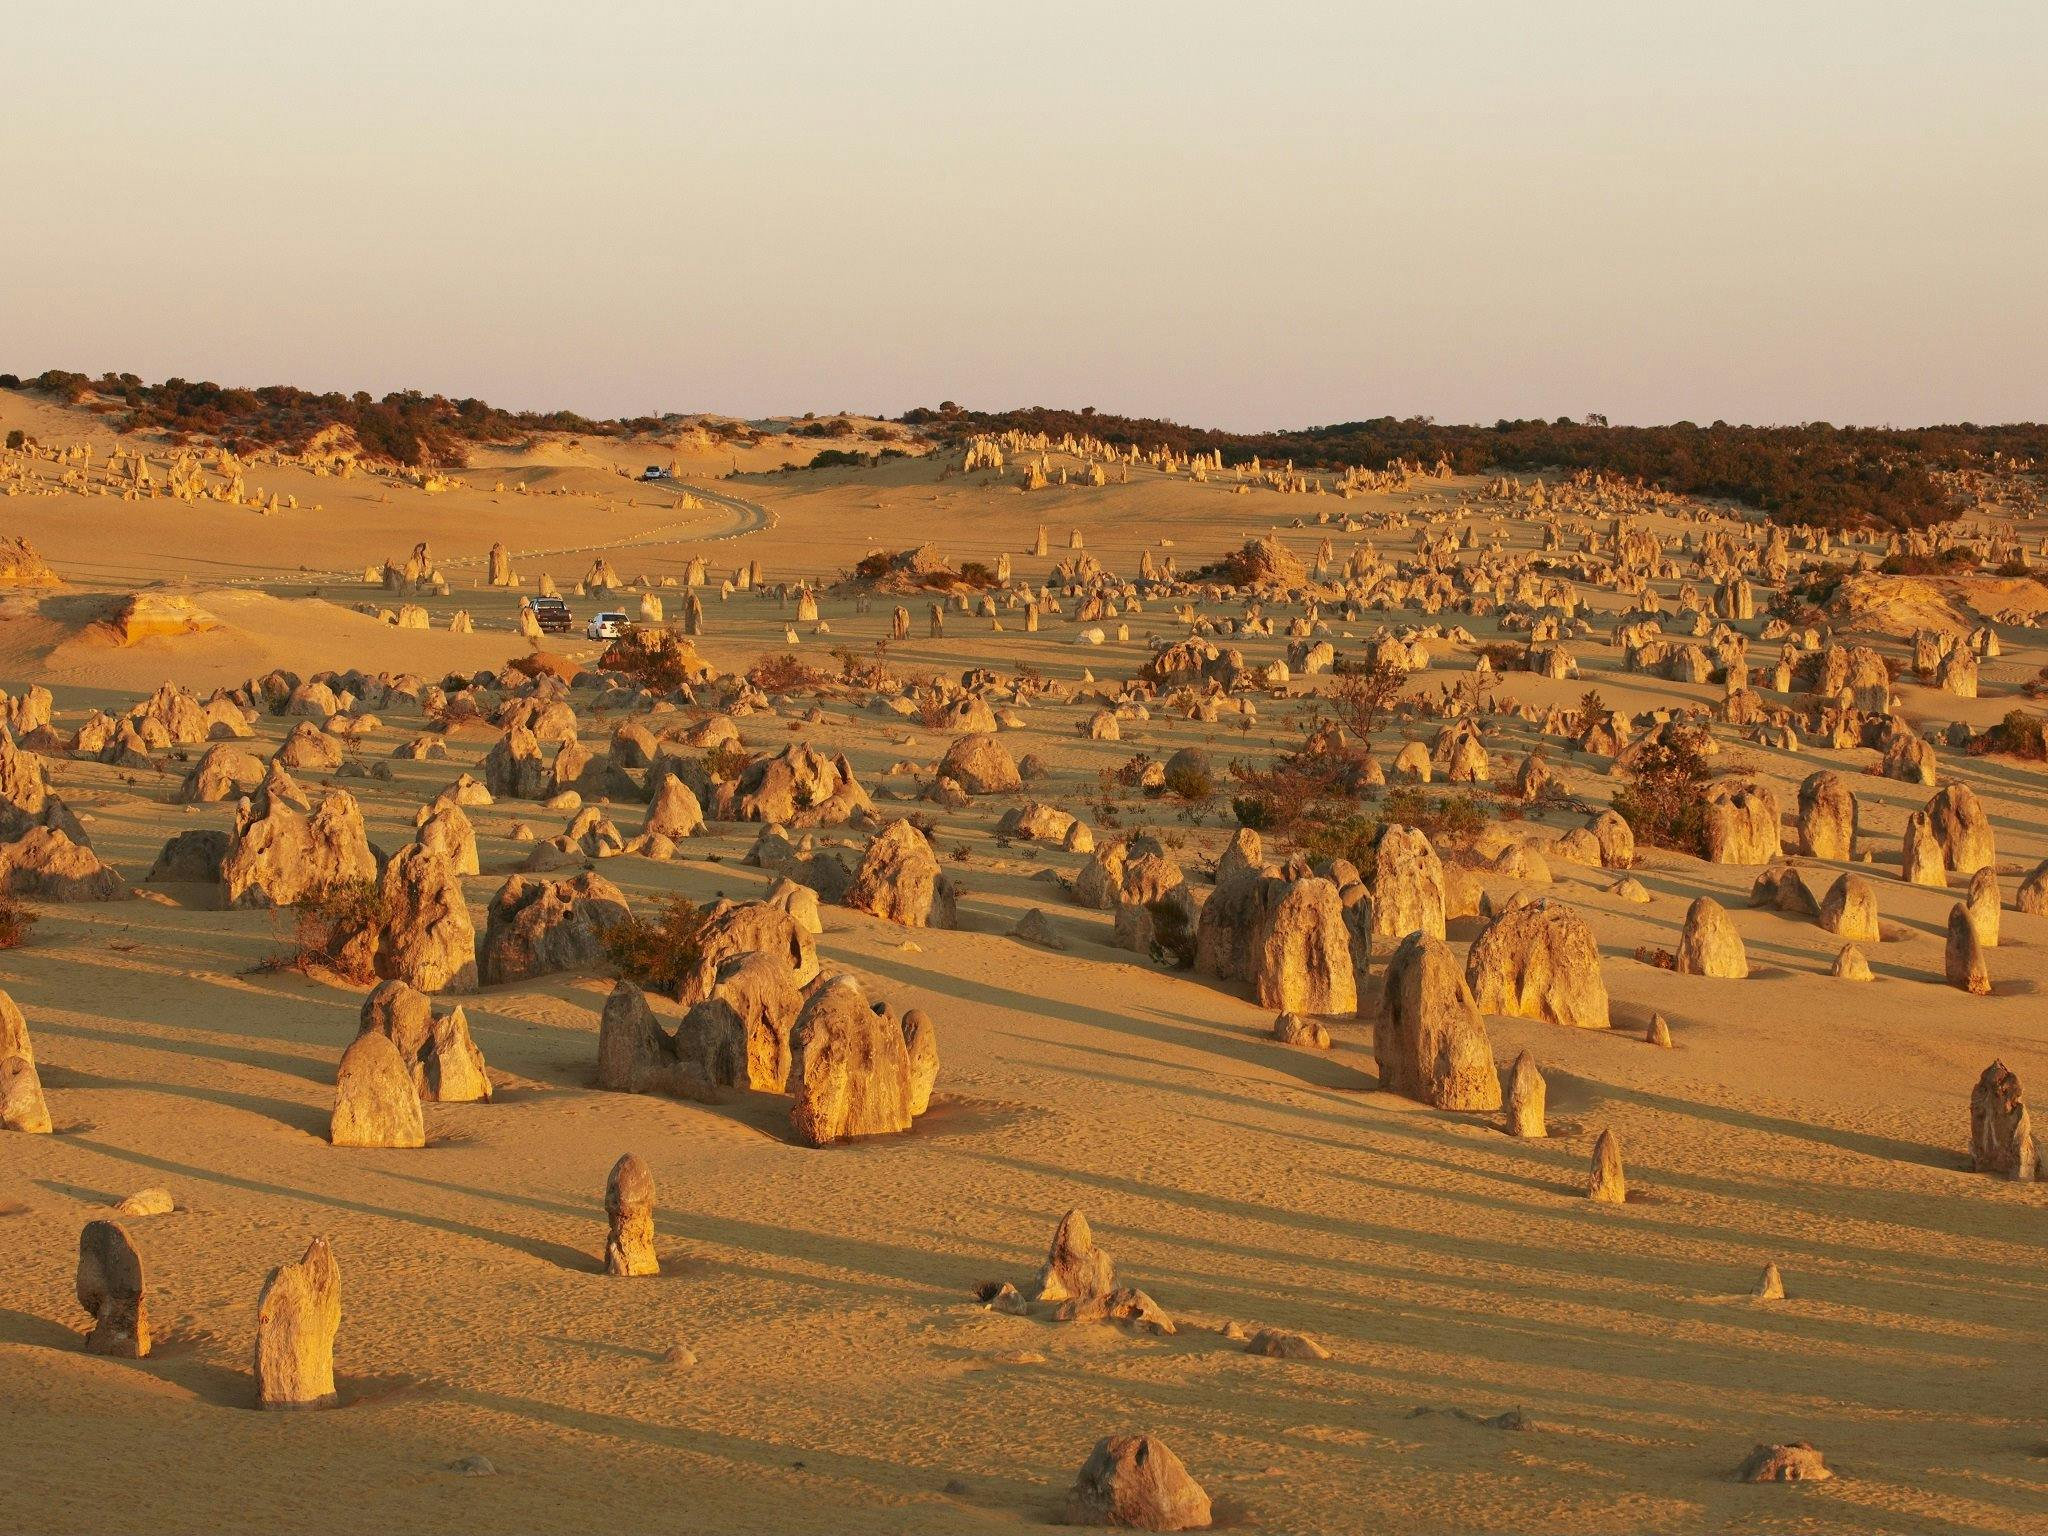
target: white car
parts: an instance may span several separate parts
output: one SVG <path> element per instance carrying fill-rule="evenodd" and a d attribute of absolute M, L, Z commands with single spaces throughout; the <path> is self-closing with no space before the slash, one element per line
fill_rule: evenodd
<path fill-rule="evenodd" d="M 628 616 L 621 612 L 600 612 L 593 616 L 587 626 L 587 637 L 592 640 L 610 640 L 619 638 L 628 626 Z"/>

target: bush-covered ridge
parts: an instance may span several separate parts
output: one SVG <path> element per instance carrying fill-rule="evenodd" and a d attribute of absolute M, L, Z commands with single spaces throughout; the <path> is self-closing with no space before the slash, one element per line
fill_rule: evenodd
<path fill-rule="evenodd" d="M 974 412 L 949 405 L 907 412 L 903 420 L 951 436 L 1023 432 L 1094 437 L 1117 447 L 1168 448 L 1182 454 L 1221 452 L 1225 464 L 1291 461 L 1300 468 L 1383 467 L 1398 459 L 1428 467 L 1444 459 L 1459 473 L 1518 473 L 1541 469 L 1587 470 L 1632 477 L 1683 495 L 1729 498 L 1761 509 L 1780 522 L 1840 526 L 1875 523 L 1904 528 L 1945 521 L 1958 509 L 1937 475 L 1958 470 L 2036 468 L 2048 463 L 2048 425 L 2033 423 L 1986 426 L 1969 423 L 1901 429 L 1834 426 L 1824 422 L 1785 426 L 1678 423 L 1651 427 L 1609 426 L 1603 418 L 1500 421 L 1491 426 L 1441 424 L 1425 417 L 1371 420 L 1265 433 L 1238 433 L 1190 427 L 1164 420 L 1042 408 L 1001 412 Z"/>

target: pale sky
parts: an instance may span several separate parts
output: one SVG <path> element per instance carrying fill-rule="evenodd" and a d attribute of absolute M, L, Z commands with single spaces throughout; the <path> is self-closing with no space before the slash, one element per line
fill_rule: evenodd
<path fill-rule="evenodd" d="M 899 412 L 916 404 L 1085 406 L 1246 429 L 1420 413 L 1456 421 L 1601 412 L 1618 421 L 1985 422 L 2048 418 L 2048 0 L 2001 3 L 1542 3 L 979 3 L 602 4 L 11 0 L 0 53 L 0 370 L 77 369 L 340 389 L 417 387 L 532 409 Z"/>

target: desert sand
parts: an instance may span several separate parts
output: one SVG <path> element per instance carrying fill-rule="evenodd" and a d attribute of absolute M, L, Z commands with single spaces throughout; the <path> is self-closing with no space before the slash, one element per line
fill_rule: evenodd
<path fill-rule="evenodd" d="M 0 596 L 0 687 L 52 692 L 42 769 L 125 890 L 120 900 L 47 902 L 0 976 L 27 1023 L 53 1133 L 0 1135 L 0 1466 L 10 1530 L 72 1533 L 183 1530 L 987 1532 L 1053 1524 L 1099 1438 L 1157 1434 L 1213 1499 L 1217 1526 L 1290 1533 L 2048 1531 L 2048 1195 L 1972 1167 L 1971 1091 L 1992 1061 L 2048 1092 L 2048 918 L 2014 909 L 2020 884 L 2048 855 L 2042 765 L 1950 745 L 1999 722 L 2048 660 L 2034 579 L 1967 576 L 1880 593 L 1821 637 L 1900 661 L 1892 713 L 1929 743 L 1934 784 L 1881 775 L 1882 748 L 1715 719 L 1713 774 L 1767 787 L 1773 831 L 1817 898 L 1845 871 L 1871 881 L 1880 924 L 1861 984 L 1831 975 L 1843 938 L 1750 895 L 1769 858 L 1720 862 L 1644 845 L 1627 871 L 1554 851 L 1624 784 L 1608 751 L 1544 724 L 1592 690 L 1642 731 L 1655 710 L 1726 714 L 1724 683 L 1631 669 L 1614 630 L 1635 596 L 1563 568 L 1589 531 L 1653 536 L 1680 574 L 1653 578 L 1670 641 L 1683 586 L 1715 600 L 1684 542 L 1715 533 L 1759 553 L 1765 530 L 1736 507 L 1569 497 L 1420 472 L 1346 495 L 1327 474 L 1295 490 L 1140 461 L 1089 484 L 1090 454 L 1012 446 L 999 470 L 938 445 L 867 469 L 778 470 L 813 448 L 774 429 L 753 449 L 557 438 L 483 452 L 435 486 L 389 471 L 251 458 L 241 502 L 165 492 L 176 451 L 26 395 L 0 391 L 0 424 L 93 460 L 10 453 L 0 467 L 0 533 L 29 542 L 59 582 Z M 589 613 L 703 599 L 698 655 L 725 678 L 783 651 L 837 679 L 836 648 L 871 663 L 900 603 L 912 622 L 879 658 L 898 683 L 988 669 L 1002 748 L 1042 771 L 1019 791 L 923 799 L 958 731 L 881 707 L 864 687 L 799 685 L 731 717 L 746 753 L 842 753 L 882 821 L 917 813 L 957 894 L 957 927 L 908 927 L 823 898 L 818 968 L 935 1027 L 939 1072 L 912 1129 L 813 1148 L 792 1137 L 789 1096 L 739 1088 L 706 1101 L 597 1087 L 599 1023 L 615 979 L 602 964 L 451 992 L 488 1067 L 490 1101 L 423 1104 L 423 1148 L 333 1146 L 330 1113 L 367 984 L 273 963 L 295 940 L 289 910 L 225 909 L 216 884 L 145 880 L 167 839 L 235 824 L 235 802 L 174 799 L 203 745 L 112 761 L 62 745 L 97 709 L 119 717 L 166 681 L 206 698 L 274 671 L 466 677 L 529 655 L 518 606 L 548 575 L 579 624 L 545 649 L 594 668 Z M 1556 528 L 1574 677 L 1503 670 L 1472 717 L 1490 773 L 1485 826 L 1437 847 L 1457 887 L 1443 935 L 1460 966 L 1493 910 L 1519 895 L 1563 901 L 1591 927 L 1611 1028 L 1487 1013 L 1488 1085 L 1527 1051 L 1547 1082 L 1548 1137 L 1508 1136 L 1499 1110 L 1445 1110 L 1384 1090 L 1373 1042 L 1394 936 L 1377 941 L 1356 1007 L 1328 1012 L 1329 1050 L 1280 1043 L 1252 988 L 1114 944 L 1116 916 L 1071 894 L 1091 855 L 996 834 L 1004 812 L 1041 800 L 1087 822 L 1098 848 L 1133 832 L 1158 836 L 1198 902 L 1235 826 L 1223 765 L 1297 752 L 1328 671 L 1267 671 L 1305 639 L 1360 659 L 1393 633 L 1421 639 L 1428 661 L 1366 745 L 1382 768 L 1444 728 L 1440 690 L 1470 687 L 1481 645 L 1529 646 L 1492 611 L 1340 605 L 1343 563 L 1368 545 L 1389 572 L 1415 560 L 1418 536 L 1472 535 L 1450 562 L 1537 551 Z M 293 770 L 310 794 L 347 789 L 377 850 L 405 849 L 419 809 L 499 744 L 487 721 L 437 732 L 413 684 L 375 700 L 339 771 Z M 863 556 L 924 546 L 1038 589 L 1083 552 L 1121 587 L 1173 556 L 1181 578 L 1112 615 L 949 612 L 931 636 L 927 593 L 858 595 L 843 579 Z M 1950 917 L 1970 882 L 1899 879 L 1907 820 L 1951 781 L 1973 789 L 1989 821 L 2002 914 L 1983 996 L 1944 980 Z M 333 1408 L 262 1413 L 251 1371 L 260 1289 L 324 1237 L 340 1273 Z M 1176 1331 L 984 1305 L 985 1281 L 1029 1287 L 1071 1208 Z M 668 857 L 581 857 L 643 914 L 667 897 L 761 899 L 777 874 L 745 861 L 762 826 L 713 816 Z M 81 1227 L 103 1217 L 121 1224 L 143 1266 L 153 1345 L 144 1359 L 92 1353 L 74 1284 Z M 1121 690 L 1193 617 L 1247 669 L 1206 720 Z M 494 893 L 575 813 L 505 796 L 469 810 L 481 872 L 459 879 L 479 937 Z M 607 1275 L 607 1177 L 627 1152 L 652 1176 L 655 1275 Z M 1858 799 L 1855 858 L 1797 856 L 1799 786 L 1828 768 Z M 571 688 L 578 736 L 597 755 L 629 715 L 659 730 L 724 713 L 710 683 L 683 709 Z M 1968 698 L 1915 677 L 1913 635 L 1936 620 L 1998 640 Z M 1698 896 L 1726 907 L 1749 971 L 1740 980 L 1668 969 Z M 1217 765 L 1216 798 L 1193 808 L 1112 781 L 1119 766 L 1188 748 Z M 1290 591 L 1205 590 L 1186 573 L 1263 538 L 1304 564 Z M 1737 1480 L 1753 1446 L 1815 1445 L 1834 1477 L 1791 1486 Z M 1948 531 L 2041 553 L 2048 526 L 1991 504 Z M 139 591 L 204 617 L 126 642 L 114 622 Z M 265 759 L 299 722 L 244 693 L 245 748 Z M 1629 1198 L 1588 1200 L 1588 1165 L 1603 1130 L 1620 1146 Z M 1725 621 L 1764 669 L 1778 657 L 1760 568 L 1753 614 Z M 1266 1328 L 1309 1335 L 1328 1358 L 1267 1358 L 1239 1341 Z M 861 820 L 796 830 L 852 865 L 870 842 Z M 447 593 L 381 580 L 424 542 Z M 1538 746 L 1560 793 L 1522 803 L 1514 775 Z M 150 456 L 150 492 L 107 476 L 116 452 Z M 1545 858 L 1548 883 L 1491 867 L 1517 844 Z M 602 558 L 630 588 L 601 598 L 574 589 Z M 618 793 L 600 807 L 632 839 L 648 810 Z M 489 548 L 503 542 L 521 587 L 486 586 Z M 1758 690 L 1766 710 L 1804 712 L 1804 684 Z M 152 1187 L 175 1208 L 131 1217 L 108 1207 Z M 1063 948 L 1012 935 L 1037 908 Z M 1273 633 L 1223 632 L 1259 600 Z M 422 734 L 444 741 L 444 759 L 392 756 Z M 756 562 L 765 588 L 720 593 Z M 1751 1299 L 1773 1263 L 1785 1296 Z"/>

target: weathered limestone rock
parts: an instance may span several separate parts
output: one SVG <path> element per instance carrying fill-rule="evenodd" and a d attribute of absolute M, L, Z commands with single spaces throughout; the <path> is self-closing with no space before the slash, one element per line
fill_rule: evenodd
<path fill-rule="evenodd" d="M 1903 835 L 1901 877 L 1906 883 L 1942 888 L 1947 884 L 1947 854 L 1940 840 L 1935 834 L 1928 813 L 1917 810 L 1909 815 Z"/>
<path fill-rule="evenodd" d="M 2022 881 L 2016 893 L 2015 911 L 2036 916 L 2048 915 L 2048 861 L 2044 861 Z"/>
<path fill-rule="evenodd" d="M 1676 971 L 1681 974 L 1730 979 L 1744 979 L 1749 973 L 1743 941 L 1724 908 L 1711 897 L 1700 896 L 1689 906 L 1682 928 L 1676 956 Z"/>
<path fill-rule="evenodd" d="M 1495 1110 L 1501 1106 L 1500 1086 L 1485 1026 L 1454 953 L 1442 940 L 1418 931 L 1406 936 L 1388 962 L 1381 1013 L 1375 1024 L 1375 1052 L 1382 1088 L 1446 1110 Z"/>
<path fill-rule="evenodd" d="M 1944 786 L 1928 801 L 1927 814 L 1930 828 L 1943 849 L 1948 866 L 1959 874 L 1967 876 L 1995 864 L 1994 837 L 1989 819 L 1975 793 L 1964 783 L 1957 781 Z"/>
<path fill-rule="evenodd" d="M 603 958 L 603 935 L 609 928 L 625 922 L 629 915 L 626 899 L 618 887 L 594 872 L 587 871 L 571 879 L 552 881 L 528 875 L 513 875 L 490 901 L 478 972 L 484 984 L 525 979 L 555 971 L 594 969 Z"/>
<path fill-rule="evenodd" d="M 1826 1466 L 1821 1453 L 1807 1441 L 1780 1444 L 1757 1444 L 1738 1470 L 1738 1479 L 1745 1483 L 1825 1481 L 1834 1475 Z"/>
<path fill-rule="evenodd" d="M 1768 1262 L 1755 1283 L 1750 1294 L 1753 1301 L 1773 1301 L 1785 1299 L 1785 1291 L 1781 1274 L 1775 1262 Z"/>
<path fill-rule="evenodd" d="M 790 966 L 785 952 L 757 948 L 723 958 L 702 999 L 692 1006 L 674 1035 L 674 1052 L 689 1080 L 677 1090 L 689 1094 L 731 1088 L 780 1093 L 787 1082 L 791 1060 L 791 1036 L 805 1000 L 798 986 L 811 978 Z"/>
<path fill-rule="evenodd" d="M 1165 1532 L 1207 1529 L 1212 1523 L 1210 1498 L 1164 1442 L 1151 1435 L 1108 1436 L 1098 1441 L 1067 1496 L 1063 1523 L 1076 1526 L 1104 1526 Z"/>
<path fill-rule="evenodd" d="M 1297 1014 L 1351 1014 L 1359 1006 L 1349 935 L 1337 887 L 1328 880 L 1314 877 L 1283 883 L 1277 899 L 1266 907 L 1251 947 L 1252 985 L 1260 1006 Z"/>
<path fill-rule="evenodd" d="M 1867 961 L 1861 950 L 1854 944 L 1845 944 L 1839 952 L 1831 966 L 1830 975 L 1836 979 L 1854 981 L 1870 981 L 1874 978 Z"/>
<path fill-rule="evenodd" d="M 1509 1134 L 1526 1139 L 1543 1139 L 1547 1137 L 1546 1115 L 1547 1083 L 1527 1050 L 1519 1053 L 1512 1067 L 1507 1107 L 1507 1127 Z"/>
<path fill-rule="evenodd" d="M 1978 869 L 1970 878 L 1963 907 L 1980 946 L 1987 950 L 1998 946 L 2001 922 L 2001 896 L 1996 870 L 1988 865 Z"/>
<path fill-rule="evenodd" d="M 0 1054 L 0 1130 L 46 1135 L 52 1133 L 53 1127 L 46 1100 L 33 1060 L 25 1054 Z"/>
<path fill-rule="evenodd" d="M 1808 776 L 1799 787 L 1797 825 L 1799 851 L 1812 858 L 1845 861 L 1854 859 L 1858 817 L 1857 799 L 1840 775 L 1823 769 Z"/>
<path fill-rule="evenodd" d="M 1400 939 L 1417 930 L 1439 940 L 1445 936 L 1445 882 L 1443 868 L 1426 835 L 1420 830 L 1391 824 L 1384 829 L 1376 848 L 1373 890 L 1373 932 L 1377 937 Z"/>
<path fill-rule="evenodd" d="M 378 915 L 374 924 L 350 940 L 345 953 L 356 955 L 376 977 L 404 982 L 424 992 L 472 992 L 477 984 L 475 931 L 461 883 L 440 850 L 414 842 L 391 858 L 378 882 Z"/>
<path fill-rule="evenodd" d="M 944 874 L 922 833 L 906 819 L 890 824 L 870 841 L 844 899 L 845 905 L 906 926 L 948 928 L 956 926 L 956 894 L 952 881 Z"/>
<path fill-rule="evenodd" d="M 1466 977 L 1479 1010 L 1484 1013 L 1532 1018 L 1580 1028 L 1608 1028 L 1610 1023 L 1609 998 L 1601 971 L 1598 947 L 1590 927 L 1576 910 L 1562 902 L 1546 898 L 1504 911 L 1474 942 L 1467 957 Z"/>
<path fill-rule="evenodd" d="M 188 773 L 173 798 L 179 803 L 214 803 L 236 799 L 255 790 L 264 781 L 264 761 L 248 750 L 228 742 L 218 742 L 209 747 Z"/>
<path fill-rule="evenodd" d="M 131 894 L 127 883 L 90 848 L 81 844 L 59 826 L 37 825 L 16 841 L 0 843 L 0 889 L 12 895 L 59 903 L 118 900 Z"/>
<path fill-rule="evenodd" d="M 971 796 L 1022 791 L 1023 785 L 1017 766 L 1008 749 L 992 736 L 984 734 L 968 734 L 954 741 L 938 764 L 937 775 L 953 779 Z"/>
<path fill-rule="evenodd" d="M 654 1015 L 640 987 L 623 978 L 616 983 L 601 1013 L 598 1049 L 597 1086 L 607 1091 L 638 1093 L 671 1091 L 676 1069 L 673 1041 Z"/>
<path fill-rule="evenodd" d="M 1049 1247 L 1047 1259 L 1030 1289 L 1030 1300 L 1041 1303 L 1083 1301 L 1109 1294 L 1115 1287 L 1115 1265 L 1108 1253 L 1096 1246 L 1085 1215 L 1077 1208 L 1068 1210 L 1058 1224 Z"/>
<path fill-rule="evenodd" d="M 629 1152 L 618 1159 L 608 1175 L 605 1198 L 609 1227 L 605 1253 L 607 1274 L 629 1277 L 659 1274 L 659 1266 L 653 1243 L 655 1190 L 652 1173 L 638 1156 Z"/>
<path fill-rule="evenodd" d="M 675 841 L 702 833 L 706 827 L 701 805 L 689 786 L 673 774 L 663 773 L 655 791 L 643 831 L 647 835 L 659 834 Z"/>
<path fill-rule="evenodd" d="M 853 976 L 841 973 L 820 985 L 806 1002 L 791 1033 L 789 1087 L 792 1096 L 791 1127 L 797 1141 L 819 1148 L 842 1138 L 902 1132 L 912 1127 L 914 1090 L 910 1054 L 901 1025 L 886 1011 L 872 1007 Z"/>
<path fill-rule="evenodd" d="M 1327 1050 L 1331 1048 L 1331 1036 L 1326 1026 L 1318 1020 L 1291 1012 L 1282 1012 L 1276 1016 L 1272 1029 L 1272 1038 L 1284 1044 Z"/>
<path fill-rule="evenodd" d="M 939 1059 L 935 1024 L 921 1009 L 911 1009 L 905 1013 L 901 1025 L 910 1067 L 910 1111 L 913 1117 L 926 1112 L 939 1070 Z"/>
<path fill-rule="evenodd" d="M 359 1032 L 375 1030 L 390 1039 L 406 1064 L 422 1102 L 488 1102 L 492 1093 L 484 1057 L 472 1037 L 462 1008 L 438 1015 L 426 995 L 403 980 L 384 980 L 366 998 L 361 1011 Z"/>
<path fill-rule="evenodd" d="M 1870 881 L 1855 872 L 1845 872 L 1834 881 L 1820 905 L 1818 922 L 1823 929 L 1855 944 L 1878 942 L 1880 938 L 1876 893 Z"/>
<path fill-rule="evenodd" d="M 377 877 L 376 861 L 369 846 L 359 805 L 351 794 L 334 789 L 324 796 L 317 810 L 307 817 L 276 796 L 243 802 L 222 868 L 225 905 L 238 909 L 294 905 L 310 895 L 346 886 L 366 884 Z"/>
<path fill-rule="evenodd" d="M 1975 995 L 1989 995 L 1992 989 L 1986 958 L 1965 906 L 1959 902 L 1953 907 L 1948 921 L 1944 960 L 1945 978 L 1950 985 Z"/>
<path fill-rule="evenodd" d="M 1620 1204 L 1627 1200 L 1627 1187 L 1618 1140 L 1611 1129 L 1603 1129 L 1596 1141 L 1592 1155 L 1587 1198 L 1597 1202 Z"/>
<path fill-rule="evenodd" d="M 1999 1060 L 1987 1067 L 1973 1089 L 1970 1102 L 1971 1153 L 1974 1170 L 2018 1182 L 2028 1182 L 2048 1172 L 2043 1163 L 2017 1077 Z"/>
<path fill-rule="evenodd" d="M 151 1333 L 145 1302 L 143 1265 L 124 1229 L 110 1220 L 94 1220 L 85 1224 L 79 1239 L 75 1291 L 80 1306 L 95 1320 L 85 1345 L 87 1352 L 129 1358 L 145 1358 L 151 1351 Z"/>
<path fill-rule="evenodd" d="M 424 1127 L 419 1095 L 409 1069 L 392 1040 L 379 1030 L 360 1033 L 343 1054 L 338 1071 L 335 1102 L 330 1125 L 330 1141 L 337 1146 L 381 1148 L 417 1148 L 425 1145 Z"/>
<path fill-rule="evenodd" d="M 1293 1330 L 1262 1328 L 1252 1335 L 1245 1345 L 1245 1353 L 1264 1357 L 1303 1360 L 1318 1360 L 1331 1358 L 1331 1352 L 1310 1336 Z"/>
<path fill-rule="evenodd" d="M 476 836 L 466 812 L 451 799 L 442 798 L 422 807 L 415 817 L 415 842 L 440 853 L 455 876 L 480 874 L 480 865 Z"/>
<path fill-rule="evenodd" d="M 333 1372 L 334 1341 L 341 1321 L 340 1276 L 326 1238 L 315 1238 L 300 1261 L 271 1270 L 259 1295 L 254 1355 L 254 1375 L 259 1405 L 265 1409 L 311 1409 L 332 1406 L 338 1401 Z"/>
<path fill-rule="evenodd" d="M 1777 798 L 1766 786 L 1724 782 L 1711 785 L 1707 792 L 1706 843 L 1710 862 L 1746 865 L 1766 864 L 1782 856 Z"/>

